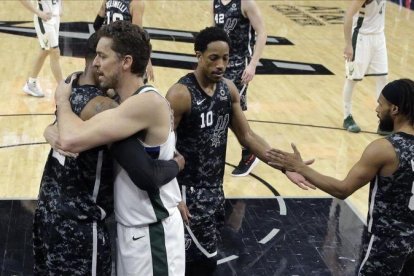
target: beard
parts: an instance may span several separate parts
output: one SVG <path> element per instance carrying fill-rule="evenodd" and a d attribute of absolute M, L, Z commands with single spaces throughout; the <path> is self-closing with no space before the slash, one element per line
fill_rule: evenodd
<path fill-rule="evenodd" d="M 387 114 L 382 120 L 380 117 L 379 128 L 379 129 L 383 131 L 392 132 L 394 128 L 394 122 L 389 114 Z"/>

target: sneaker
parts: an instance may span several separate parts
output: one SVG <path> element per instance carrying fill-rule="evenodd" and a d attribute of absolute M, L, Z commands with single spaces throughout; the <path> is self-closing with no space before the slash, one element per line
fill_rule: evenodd
<path fill-rule="evenodd" d="M 231 175 L 236 176 L 245 176 L 249 174 L 255 166 L 259 163 L 259 159 L 253 154 L 249 153 L 247 154 L 243 154 L 246 150 L 243 150 L 242 157 L 237 167 L 232 171 Z"/>
<path fill-rule="evenodd" d="M 387 136 L 393 133 L 390 131 L 385 131 L 381 129 L 378 127 L 377 131 L 377 135 L 378 134 L 382 136 Z"/>
<path fill-rule="evenodd" d="M 23 87 L 23 91 L 27 94 L 36 97 L 44 97 L 44 95 L 40 88 L 41 87 L 38 87 L 36 83 L 32 83 L 26 82 L 25 86 Z"/>
<path fill-rule="evenodd" d="M 350 132 L 355 133 L 357 133 L 361 131 L 360 127 L 357 125 L 352 116 L 353 115 L 350 115 L 344 119 L 343 124 L 343 128 Z"/>

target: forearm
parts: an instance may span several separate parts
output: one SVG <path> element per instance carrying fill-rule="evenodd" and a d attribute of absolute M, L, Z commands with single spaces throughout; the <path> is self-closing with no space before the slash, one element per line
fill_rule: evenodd
<path fill-rule="evenodd" d="M 24 0 L 20 0 L 20 1 L 24 7 L 33 13 L 36 14 L 38 13 L 37 9 L 32 5 L 30 1 Z"/>
<path fill-rule="evenodd" d="M 255 65 L 256 67 L 263 53 L 264 48 L 266 43 L 267 37 L 267 33 L 266 35 L 265 31 L 261 31 L 263 32 L 258 33 L 257 38 L 254 49 L 254 52 L 251 59 L 250 63 Z"/>
<path fill-rule="evenodd" d="M 240 141 L 239 141 L 241 145 L 247 148 L 253 153 L 262 161 L 266 163 L 269 161 L 267 156 L 266 155 L 266 151 L 270 149 L 271 148 L 269 144 L 261 137 L 252 131 L 250 129 L 250 132 Z"/>
<path fill-rule="evenodd" d="M 179 173 L 179 165 L 173 160 L 154 160 L 147 154 L 143 146 L 136 138 L 131 137 L 112 144 L 110 151 L 115 159 L 127 173 L 136 186 L 141 189 L 153 193 L 158 192 L 159 188 L 171 181 Z"/>
<path fill-rule="evenodd" d="M 340 199 L 344 199 L 351 195 L 353 191 L 349 191 L 346 186 L 343 182 L 335 178 L 321 174 L 305 164 L 301 164 L 295 171 L 303 176 L 311 183 L 318 188 L 331 195 L 335 197 Z"/>

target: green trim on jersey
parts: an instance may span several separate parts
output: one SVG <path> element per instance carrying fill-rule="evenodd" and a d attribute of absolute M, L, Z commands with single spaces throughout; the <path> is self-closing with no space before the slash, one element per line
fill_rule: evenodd
<path fill-rule="evenodd" d="M 152 259 L 153 276 L 163 276 L 168 275 L 168 262 L 165 243 L 165 236 L 163 227 L 162 222 L 156 222 L 158 223 L 150 224 L 149 227 L 150 242 Z"/>

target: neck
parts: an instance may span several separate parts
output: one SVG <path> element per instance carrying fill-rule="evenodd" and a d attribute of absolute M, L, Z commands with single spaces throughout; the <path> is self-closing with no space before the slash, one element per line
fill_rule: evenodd
<path fill-rule="evenodd" d="M 413 135 L 414 135 L 414 129 L 413 125 L 411 125 L 409 121 L 404 119 L 405 120 L 400 120 L 396 119 L 394 122 L 394 132 L 402 132 L 407 133 Z"/>
<path fill-rule="evenodd" d="M 202 89 L 208 94 L 213 94 L 216 86 L 216 83 L 213 82 L 206 77 L 201 71 L 198 67 L 197 68 L 194 72 L 195 78 L 196 76 L 197 81 Z"/>
<path fill-rule="evenodd" d="M 121 102 L 125 101 L 128 98 L 141 87 L 144 86 L 144 82 L 142 77 L 140 77 L 131 74 L 122 79 L 118 82 L 120 84 L 115 88 L 114 88 L 118 95 L 120 96 Z"/>
<path fill-rule="evenodd" d="M 91 69 L 88 65 L 79 77 L 78 85 L 96 85 L 96 81 L 93 69 Z"/>

